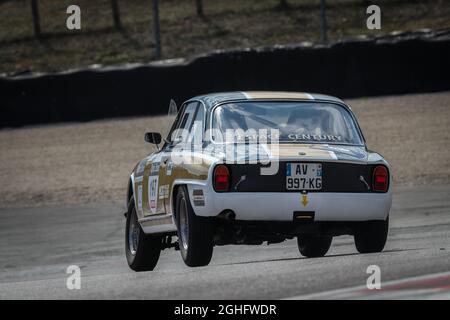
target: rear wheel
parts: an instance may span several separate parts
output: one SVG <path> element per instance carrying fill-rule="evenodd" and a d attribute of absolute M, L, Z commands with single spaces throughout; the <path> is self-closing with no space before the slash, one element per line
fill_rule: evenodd
<path fill-rule="evenodd" d="M 133 198 L 130 202 L 126 221 L 125 244 L 125 249 L 127 261 L 130 268 L 135 271 L 149 271 L 154 269 L 159 259 L 162 243 L 162 237 L 158 236 L 146 235 L 143 231 L 138 221 L 138 219 Z"/>
<path fill-rule="evenodd" d="M 381 252 L 384 248 L 385 244 L 387 240 L 389 224 L 389 216 L 383 221 L 373 221 L 363 222 L 357 226 L 354 236 L 355 243 L 358 253 L 370 253 Z"/>
<path fill-rule="evenodd" d="M 298 236 L 297 239 L 298 249 L 302 255 L 309 258 L 325 256 L 329 249 L 331 245 L 332 241 L 332 236 Z"/>
<path fill-rule="evenodd" d="M 210 222 L 207 218 L 196 216 L 190 203 L 188 193 L 185 186 L 181 186 L 178 190 L 176 200 L 176 212 L 179 243 L 180 252 L 185 264 L 191 267 L 203 266 L 208 265 L 211 260 L 213 252 L 213 231 Z"/>

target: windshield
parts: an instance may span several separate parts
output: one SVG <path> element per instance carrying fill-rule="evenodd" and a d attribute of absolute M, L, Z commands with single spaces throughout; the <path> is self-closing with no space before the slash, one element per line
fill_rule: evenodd
<path fill-rule="evenodd" d="M 231 134 L 239 141 L 243 140 L 260 139 L 263 135 L 270 140 L 276 139 L 281 142 L 308 143 L 318 143 L 364 145 L 350 113 L 344 107 L 330 103 L 308 102 L 240 102 L 221 105 L 214 110 L 213 120 L 214 140 L 220 141 Z"/>

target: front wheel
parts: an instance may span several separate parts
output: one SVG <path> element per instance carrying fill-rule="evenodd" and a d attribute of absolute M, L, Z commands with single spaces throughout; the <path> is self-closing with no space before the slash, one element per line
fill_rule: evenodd
<path fill-rule="evenodd" d="M 319 257 L 325 256 L 329 249 L 331 245 L 332 241 L 332 236 L 298 236 L 297 239 L 298 248 L 301 254 L 306 257 L 310 258 Z"/>
<path fill-rule="evenodd" d="M 213 251 L 213 231 L 210 222 L 207 218 L 196 216 L 190 203 L 188 193 L 185 186 L 182 186 L 178 189 L 176 201 L 176 211 L 179 246 L 182 258 L 186 265 L 191 267 L 195 267 L 208 265 L 212 257 Z"/>
<path fill-rule="evenodd" d="M 158 236 L 146 235 L 143 231 L 138 221 L 134 200 L 131 200 L 129 206 L 126 222 L 125 243 L 125 249 L 127 261 L 130 268 L 135 271 L 149 271 L 154 269 L 159 259 L 162 243 L 162 237 Z"/>
<path fill-rule="evenodd" d="M 384 248 L 385 244 L 387 240 L 389 224 L 389 215 L 386 220 L 374 221 L 363 222 L 358 225 L 355 231 L 354 237 L 356 248 L 359 253 L 370 253 L 381 252 Z"/>

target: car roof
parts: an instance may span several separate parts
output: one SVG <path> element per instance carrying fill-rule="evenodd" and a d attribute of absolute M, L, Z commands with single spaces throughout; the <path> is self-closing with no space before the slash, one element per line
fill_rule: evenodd
<path fill-rule="evenodd" d="M 300 92 L 267 91 L 236 91 L 232 92 L 223 92 L 206 94 L 197 96 L 190 99 L 186 102 L 198 100 L 203 102 L 207 108 L 211 108 L 218 104 L 230 101 L 243 100 L 310 100 L 312 101 L 317 100 L 344 103 L 343 101 L 338 98 L 331 96 L 320 94 Z"/>

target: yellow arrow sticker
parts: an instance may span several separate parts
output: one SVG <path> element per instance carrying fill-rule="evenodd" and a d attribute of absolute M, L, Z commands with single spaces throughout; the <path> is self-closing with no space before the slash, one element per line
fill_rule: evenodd
<path fill-rule="evenodd" d="M 304 206 L 306 207 L 309 201 L 308 202 L 308 198 L 306 194 L 303 194 L 302 197 L 302 201 L 301 201 L 303 205 Z"/>

